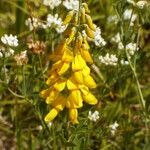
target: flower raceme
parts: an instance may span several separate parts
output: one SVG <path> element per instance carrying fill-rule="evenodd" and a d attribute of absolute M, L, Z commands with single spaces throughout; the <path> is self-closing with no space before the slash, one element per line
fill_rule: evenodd
<path fill-rule="evenodd" d="M 87 4 L 83 3 L 81 9 L 82 11 L 81 16 L 79 15 L 80 11 L 71 10 L 66 17 L 64 21 L 64 25 L 69 25 L 64 34 L 66 36 L 65 40 L 61 42 L 55 50 L 50 56 L 50 60 L 54 62 L 52 67 L 50 71 L 50 75 L 46 82 L 49 87 L 41 92 L 41 96 L 46 99 L 46 103 L 52 107 L 52 108 L 46 116 L 45 119 L 46 122 L 52 121 L 56 117 L 60 111 L 62 111 L 65 107 L 69 109 L 69 116 L 70 120 L 73 124 L 78 123 L 78 111 L 77 109 L 82 107 L 84 102 L 94 106 L 98 101 L 94 95 L 90 91 L 91 88 L 96 88 L 96 84 L 94 80 L 90 74 L 90 69 L 86 63 L 92 64 L 93 62 L 92 58 L 89 52 L 90 47 L 87 40 L 87 37 L 83 37 L 81 33 L 82 33 L 81 29 L 82 23 L 86 30 L 90 38 L 92 38 L 93 31 L 95 30 L 91 17 L 88 15 L 89 11 Z M 81 17 L 83 21 L 77 22 L 81 19 L 78 18 Z M 75 25 L 70 27 L 69 23 Z M 87 24 L 84 24 L 86 20 Z"/>

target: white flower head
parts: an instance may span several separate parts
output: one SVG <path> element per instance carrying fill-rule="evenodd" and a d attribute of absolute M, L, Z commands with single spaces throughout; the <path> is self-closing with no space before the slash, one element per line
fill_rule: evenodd
<path fill-rule="evenodd" d="M 138 52 L 139 48 L 138 48 L 136 43 L 130 43 L 126 45 L 126 48 L 130 56 L 134 55 L 137 50 Z"/>
<path fill-rule="evenodd" d="M 139 9 L 143 9 L 148 3 L 147 1 L 141 0 L 142 1 L 138 1 L 136 4 L 136 5 Z"/>
<path fill-rule="evenodd" d="M 118 57 L 117 59 L 116 55 L 110 54 L 108 53 L 104 56 L 99 56 L 99 59 L 102 64 L 109 65 L 116 66 L 118 62 Z"/>
<path fill-rule="evenodd" d="M 43 24 L 40 22 L 39 22 L 37 18 L 33 17 L 34 18 L 29 18 L 25 21 L 25 25 L 28 26 L 30 31 L 33 31 L 31 30 L 35 29 L 39 27 L 43 27 Z"/>
<path fill-rule="evenodd" d="M 128 65 L 129 63 L 129 62 L 125 60 L 121 60 L 120 63 L 123 65 Z"/>
<path fill-rule="evenodd" d="M 112 15 L 114 16 L 109 16 L 107 19 L 108 23 L 112 23 L 117 24 L 119 20 L 118 19 L 117 15 Z"/>
<path fill-rule="evenodd" d="M 130 20 L 131 18 L 130 26 L 133 26 L 135 21 L 137 17 L 137 15 L 132 13 L 134 11 L 131 9 L 126 9 L 123 15 L 124 19 L 126 20 Z"/>
<path fill-rule="evenodd" d="M 88 116 L 88 117 L 91 121 L 96 122 L 99 118 L 99 112 L 98 111 L 94 111 L 93 114 L 90 110 Z"/>
<path fill-rule="evenodd" d="M 58 33 L 61 33 L 65 31 L 63 30 L 65 30 L 67 26 L 65 26 L 64 27 L 63 22 L 61 18 L 59 18 L 58 14 L 55 14 L 54 16 L 50 14 L 48 14 L 47 19 L 47 27 L 54 27 Z"/>
<path fill-rule="evenodd" d="M 102 38 L 101 33 L 101 29 L 98 27 L 96 27 L 96 31 L 94 33 L 94 39 L 95 45 L 101 47 L 101 46 L 105 46 L 106 45 L 106 41 Z"/>
<path fill-rule="evenodd" d="M 109 126 L 112 136 L 113 134 L 114 136 L 117 129 L 119 126 L 119 124 L 115 121 L 114 123 Z"/>
<path fill-rule="evenodd" d="M 111 38 L 111 42 L 118 43 L 121 41 L 120 34 L 121 33 L 117 33 L 114 37 Z"/>
<path fill-rule="evenodd" d="M 5 35 L 1 37 L 1 40 L 3 44 L 8 45 L 13 47 L 17 47 L 18 45 L 18 41 L 17 36 L 13 36 L 11 33 L 10 35 L 4 34 Z"/>
<path fill-rule="evenodd" d="M 43 4 L 50 7 L 51 10 L 52 8 L 52 10 L 56 7 L 57 7 L 61 4 L 61 0 L 43 0 Z"/>
<path fill-rule="evenodd" d="M 73 10 L 78 11 L 79 9 L 79 0 L 65 0 L 63 3 L 64 6 L 69 10 Z"/>
<path fill-rule="evenodd" d="M 26 49 L 25 51 L 23 51 L 19 54 L 15 55 L 14 58 L 16 61 L 17 65 L 22 66 L 23 64 L 27 64 L 28 60 L 27 53 Z"/>

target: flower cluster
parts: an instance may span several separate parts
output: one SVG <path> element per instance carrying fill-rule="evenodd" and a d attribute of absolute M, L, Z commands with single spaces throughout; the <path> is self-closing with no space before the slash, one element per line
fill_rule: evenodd
<path fill-rule="evenodd" d="M 58 33 L 60 33 L 64 32 L 64 31 L 66 28 L 67 27 L 63 25 L 63 23 L 62 19 L 58 17 L 58 14 L 55 14 L 54 16 L 50 14 L 47 16 L 47 27 L 54 27 Z"/>
<path fill-rule="evenodd" d="M 5 35 L 1 37 L 1 39 L 2 43 L 9 46 L 16 47 L 18 46 L 18 41 L 17 36 L 13 36 L 12 34 L 9 35 L 5 34 Z"/>
<path fill-rule="evenodd" d="M 6 58 L 14 55 L 14 50 L 11 48 L 7 48 L 7 49 L 3 47 L 1 47 L 0 50 L 0 58 L 4 56 Z"/>
<path fill-rule="evenodd" d="M 23 51 L 20 53 L 15 55 L 14 58 L 18 66 L 23 66 L 21 65 L 27 64 L 28 60 L 27 53 L 27 51 Z"/>
<path fill-rule="evenodd" d="M 94 95 L 90 91 L 90 89 L 96 88 L 96 84 L 94 80 L 90 74 L 90 69 L 87 63 L 92 64 L 93 62 L 89 51 L 90 47 L 87 40 L 89 37 L 94 39 L 93 31 L 96 30 L 89 13 L 88 9 L 87 4 L 83 3 L 81 9 L 84 9 L 84 13 L 81 16 L 83 20 L 79 23 L 79 19 L 74 20 L 74 16 L 80 17 L 77 11 L 69 11 L 63 23 L 65 25 L 71 22 L 75 27 L 70 26 L 66 29 L 65 36 L 66 37 L 55 50 L 50 56 L 50 58 L 54 63 L 50 71 L 50 75 L 47 81 L 48 88 L 42 91 L 41 92 L 41 96 L 46 99 L 47 104 L 52 106 L 52 108 L 45 118 L 45 121 L 48 122 L 52 121 L 58 114 L 61 111 L 66 107 L 69 109 L 69 116 L 70 120 L 73 124 L 78 123 L 78 111 L 77 109 L 83 107 L 83 102 L 87 103 L 91 105 L 95 105 L 98 101 Z M 83 23 L 86 24 L 85 29 L 87 36 L 87 38 L 82 35 L 82 30 L 78 29 L 78 26 Z"/>
<path fill-rule="evenodd" d="M 103 56 L 99 56 L 100 62 L 106 65 L 111 65 L 116 66 L 118 62 L 118 57 L 117 59 L 116 55 L 111 54 L 107 53 L 103 58 Z"/>
<path fill-rule="evenodd" d="M 77 0 L 65 0 L 63 3 L 64 6 L 69 10 L 74 10 L 78 11 L 79 9 L 79 1 Z"/>
<path fill-rule="evenodd" d="M 119 125 L 117 122 L 115 122 L 109 126 L 110 130 L 112 135 L 114 136 Z"/>
<path fill-rule="evenodd" d="M 50 9 L 52 9 L 53 11 L 53 9 L 61 4 L 61 0 L 43 0 L 43 4 L 50 7 Z"/>
<path fill-rule="evenodd" d="M 90 110 L 88 116 L 88 117 L 91 121 L 96 122 L 99 118 L 99 112 L 98 111 L 94 111 L 93 114 Z"/>

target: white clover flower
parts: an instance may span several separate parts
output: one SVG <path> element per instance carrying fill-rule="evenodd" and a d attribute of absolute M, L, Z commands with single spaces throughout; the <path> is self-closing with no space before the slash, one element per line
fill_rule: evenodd
<path fill-rule="evenodd" d="M 108 52 L 103 58 L 103 56 L 99 56 L 100 62 L 106 65 L 111 65 L 116 66 L 118 62 L 118 57 L 117 59 L 116 55 L 111 54 L 111 56 Z"/>
<path fill-rule="evenodd" d="M 78 11 L 79 9 L 79 0 L 65 0 L 64 2 L 63 0 L 63 5 L 69 10 L 73 10 Z"/>
<path fill-rule="evenodd" d="M 14 50 L 12 48 L 8 48 L 6 49 L 3 47 L 1 47 L 0 50 L 0 57 L 6 56 L 4 57 L 7 58 L 14 55 Z"/>
<path fill-rule="evenodd" d="M 52 8 L 52 10 L 56 7 L 57 7 L 61 4 L 61 0 L 43 0 L 43 4 L 50 7 L 51 10 Z"/>
<path fill-rule="evenodd" d="M 18 41 L 17 36 L 13 36 L 11 33 L 10 35 L 4 34 L 5 35 L 1 37 L 1 39 L 2 43 L 3 43 L 10 46 L 15 47 L 19 46 L 18 45 Z"/>
<path fill-rule="evenodd" d="M 139 48 L 138 48 L 136 43 L 130 43 L 126 45 L 126 48 L 130 56 L 134 55 L 137 50 L 138 52 Z"/>
<path fill-rule="evenodd" d="M 93 114 L 90 110 L 88 116 L 88 117 L 91 121 L 96 122 L 99 118 L 99 112 L 98 111 L 94 111 Z"/>
<path fill-rule="evenodd" d="M 101 29 L 98 27 L 96 27 L 96 31 L 94 33 L 94 39 L 95 45 L 100 47 L 101 46 L 105 46 L 106 45 L 106 41 L 102 38 L 101 33 Z"/>
<path fill-rule="evenodd" d="M 107 19 L 108 23 L 113 23 L 114 21 L 114 24 L 117 24 L 119 20 L 118 19 L 117 15 L 112 15 L 114 16 L 109 16 Z"/>
<path fill-rule="evenodd" d="M 30 18 L 29 18 L 25 21 L 25 25 L 28 26 L 30 31 L 32 31 L 35 27 L 35 29 L 39 27 L 42 27 L 44 25 L 40 22 L 39 22 L 37 18 L 33 17 L 32 19 Z"/>
<path fill-rule="evenodd" d="M 143 1 L 138 1 L 136 4 L 136 5 L 139 9 L 143 9 L 148 3 L 147 1 L 141 0 Z"/>
<path fill-rule="evenodd" d="M 128 65 L 130 63 L 128 61 L 122 60 L 119 62 L 123 65 Z"/>
<path fill-rule="evenodd" d="M 58 17 L 58 14 L 55 14 L 54 16 L 50 14 L 47 16 L 47 27 L 54 27 L 58 33 L 61 33 L 65 31 L 63 30 L 65 30 L 67 26 L 63 26 L 63 22 L 61 18 Z"/>
<path fill-rule="evenodd" d="M 115 122 L 109 126 L 110 130 L 112 135 L 114 136 L 117 129 L 119 125 L 117 122 Z"/>
<path fill-rule="evenodd" d="M 15 55 L 14 58 L 16 61 L 17 65 L 21 66 L 25 64 L 27 64 L 28 60 L 27 53 L 26 49 L 25 51 L 23 51 L 19 54 Z"/>
<path fill-rule="evenodd" d="M 121 42 L 120 33 L 118 33 L 113 37 L 111 38 L 111 42 L 117 43 Z"/>
<path fill-rule="evenodd" d="M 133 26 L 134 24 L 135 19 L 136 21 L 137 15 L 136 14 L 132 14 L 132 9 L 129 9 L 125 10 L 125 11 L 123 15 L 125 20 L 130 20 L 131 18 L 130 26 Z"/>

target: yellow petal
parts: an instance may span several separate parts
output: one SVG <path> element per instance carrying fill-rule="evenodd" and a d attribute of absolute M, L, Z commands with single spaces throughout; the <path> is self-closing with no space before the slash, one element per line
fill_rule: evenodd
<path fill-rule="evenodd" d="M 89 92 L 89 88 L 87 86 L 83 85 L 79 85 L 79 88 L 82 93 L 82 94 L 87 95 Z"/>
<path fill-rule="evenodd" d="M 65 25 L 69 23 L 72 19 L 74 14 L 74 10 L 70 11 L 69 11 L 63 23 L 63 25 Z"/>
<path fill-rule="evenodd" d="M 81 56 L 80 54 L 77 54 L 74 59 L 72 63 L 72 70 L 75 71 L 81 70 L 86 66 L 86 62 L 84 60 Z"/>
<path fill-rule="evenodd" d="M 54 84 L 54 88 L 58 91 L 60 92 L 63 91 L 66 85 L 66 80 L 58 80 L 60 81 L 56 81 L 58 82 Z"/>
<path fill-rule="evenodd" d="M 50 92 L 50 87 L 49 89 L 43 90 L 40 92 L 40 96 L 44 98 L 47 98 L 48 97 Z"/>
<path fill-rule="evenodd" d="M 59 61 L 55 63 L 52 68 L 52 71 L 55 71 L 60 75 L 64 74 L 68 69 L 70 65 L 70 63 L 66 62 Z"/>
<path fill-rule="evenodd" d="M 86 95 L 83 94 L 82 96 L 84 101 L 89 104 L 92 105 L 98 104 L 97 103 L 98 101 L 94 95 L 90 93 L 89 93 Z"/>
<path fill-rule="evenodd" d="M 83 84 L 83 78 L 82 71 L 77 71 L 75 72 L 74 73 L 74 77 L 77 83 L 78 82 L 79 84 Z"/>
<path fill-rule="evenodd" d="M 91 64 L 93 63 L 93 60 L 88 50 L 81 50 L 81 54 L 85 61 Z"/>
<path fill-rule="evenodd" d="M 77 83 L 73 77 L 72 77 L 68 79 L 67 82 L 67 86 L 68 90 L 77 90 L 78 88 L 78 87 Z"/>
<path fill-rule="evenodd" d="M 47 78 L 46 84 L 49 85 L 57 81 L 59 77 L 57 73 L 53 71 L 53 72 L 48 79 Z"/>
<path fill-rule="evenodd" d="M 90 68 L 87 66 L 85 66 L 82 71 L 82 73 L 84 77 L 90 74 Z"/>
<path fill-rule="evenodd" d="M 66 98 L 64 96 L 60 95 L 53 101 L 52 105 L 54 108 L 60 111 L 62 111 L 64 109 L 66 102 Z"/>
<path fill-rule="evenodd" d="M 45 122 L 49 122 L 53 120 L 58 114 L 58 109 L 57 111 L 54 107 L 53 110 L 52 108 L 48 114 L 47 114 L 45 118 L 44 117 Z"/>
<path fill-rule="evenodd" d="M 96 84 L 93 78 L 89 75 L 85 77 L 84 78 L 84 84 L 90 88 L 96 88 Z"/>
<path fill-rule="evenodd" d="M 69 62 L 71 62 L 73 59 L 73 52 L 72 52 L 68 49 L 67 48 L 64 52 L 64 53 L 62 57 L 62 61 Z"/>
<path fill-rule="evenodd" d="M 71 91 L 71 92 L 68 97 L 67 99 L 70 103 L 70 108 L 79 108 L 83 106 L 83 100 L 81 94 L 82 93 L 78 90 L 75 90 Z"/>
<path fill-rule="evenodd" d="M 78 117 L 78 113 L 77 109 L 69 109 L 69 115 L 70 121 L 74 124 L 78 124 L 79 123 L 77 117 Z"/>
<path fill-rule="evenodd" d="M 54 89 L 50 91 L 49 95 L 46 99 L 46 103 L 49 104 L 50 104 L 55 100 L 59 93 L 57 90 Z"/>

